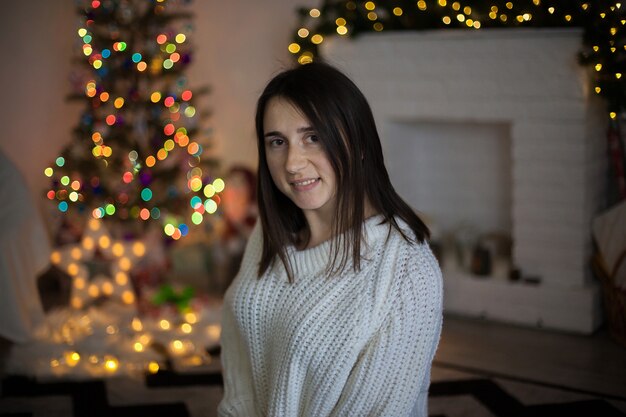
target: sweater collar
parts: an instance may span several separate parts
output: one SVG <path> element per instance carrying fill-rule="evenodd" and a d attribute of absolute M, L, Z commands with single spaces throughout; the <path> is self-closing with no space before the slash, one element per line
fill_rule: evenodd
<path fill-rule="evenodd" d="M 325 270 L 332 259 L 331 252 L 332 241 L 335 239 L 340 242 L 340 238 L 332 238 L 312 248 L 302 250 L 298 250 L 293 246 L 287 247 L 287 252 L 296 279 L 301 276 L 317 274 Z M 386 239 L 390 229 L 390 224 L 384 221 L 384 216 L 380 214 L 367 218 L 363 224 L 363 232 L 364 240 L 361 249 L 361 254 L 362 258 L 366 263 L 367 255 L 372 249 L 375 244 L 382 239 Z M 286 274 L 282 262 L 278 261 L 281 270 Z M 351 258 L 346 266 L 352 266 Z"/>

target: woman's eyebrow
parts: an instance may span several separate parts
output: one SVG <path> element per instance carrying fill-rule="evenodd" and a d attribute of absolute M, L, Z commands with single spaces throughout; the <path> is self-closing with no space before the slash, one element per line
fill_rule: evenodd
<path fill-rule="evenodd" d="M 310 126 L 305 126 L 307 127 L 301 127 L 296 130 L 297 133 L 308 133 L 313 132 L 316 130 L 314 128 Z M 285 137 L 281 132 L 277 131 L 269 131 L 264 134 L 264 137 Z"/>
<path fill-rule="evenodd" d="M 264 135 L 265 138 L 272 137 L 279 137 L 283 138 L 284 136 L 283 134 L 277 131 L 269 131 L 271 132 L 266 132 Z"/>

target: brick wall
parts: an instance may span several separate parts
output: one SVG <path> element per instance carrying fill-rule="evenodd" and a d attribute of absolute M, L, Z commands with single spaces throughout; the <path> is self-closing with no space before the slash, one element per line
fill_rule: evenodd
<path fill-rule="evenodd" d="M 590 332 L 600 324 L 598 289 L 589 273 L 588 260 L 591 254 L 590 221 L 603 205 L 602 198 L 606 173 L 605 118 L 601 101 L 589 96 L 586 73 L 577 63 L 577 54 L 581 41 L 581 32 L 577 30 L 506 29 L 508 30 L 448 31 L 365 35 L 353 40 L 335 38 L 325 41 L 321 54 L 349 74 L 363 91 L 371 103 L 384 144 L 394 139 L 386 134 L 393 133 L 393 122 L 429 122 L 510 124 L 511 179 L 513 260 L 525 274 L 541 277 L 542 283 L 538 286 L 446 277 L 446 307 L 448 311 L 580 332 Z"/>

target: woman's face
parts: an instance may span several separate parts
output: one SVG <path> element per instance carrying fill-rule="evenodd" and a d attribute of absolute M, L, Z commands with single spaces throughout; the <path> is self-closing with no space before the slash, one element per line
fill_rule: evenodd
<path fill-rule="evenodd" d="M 336 202 L 336 176 L 322 144 L 311 124 L 291 103 L 279 97 L 273 97 L 268 102 L 265 111 L 263 123 L 264 127 L 264 143 L 267 162 L 271 176 L 277 188 L 304 212 L 305 216 L 312 214 L 320 215 L 329 220 L 334 215 Z"/>

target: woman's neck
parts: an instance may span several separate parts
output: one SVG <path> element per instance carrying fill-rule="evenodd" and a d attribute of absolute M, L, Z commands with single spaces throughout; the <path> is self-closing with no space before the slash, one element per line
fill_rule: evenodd
<path fill-rule="evenodd" d="M 300 245 L 300 249 L 306 249 L 315 247 L 334 237 L 333 232 L 333 225 L 334 213 L 331 214 L 327 213 L 323 216 L 318 212 L 305 212 L 305 216 L 308 228 L 308 239 L 302 239 L 302 245 Z M 378 213 L 373 208 L 367 199 L 366 201 L 364 209 L 364 220 Z M 307 237 L 303 235 L 302 238 Z"/>

